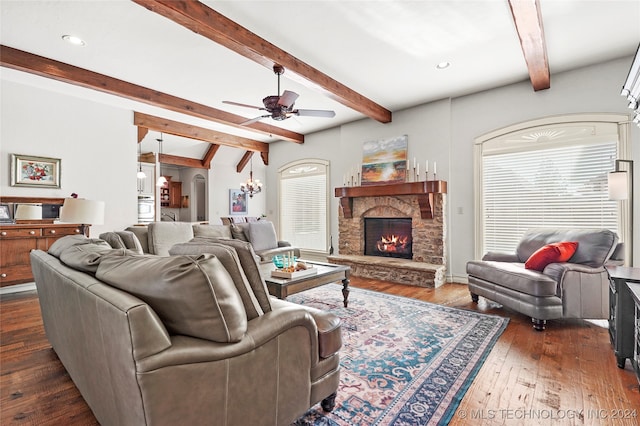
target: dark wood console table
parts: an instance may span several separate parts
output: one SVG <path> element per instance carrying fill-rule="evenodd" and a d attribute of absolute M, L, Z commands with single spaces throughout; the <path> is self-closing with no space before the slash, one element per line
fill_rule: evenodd
<path fill-rule="evenodd" d="M 609 301 L 610 305 L 609 318 L 609 334 L 616 358 L 617 364 L 619 368 L 624 368 L 627 357 L 632 359 L 634 352 L 634 315 L 635 305 L 626 282 L 636 283 L 640 283 L 640 268 L 617 266 L 607 266 L 611 279 L 609 290 Z"/>
<path fill-rule="evenodd" d="M 447 181 L 434 180 L 430 181 L 408 182 L 378 185 L 371 185 L 335 188 L 335 197 L 340 197 L 340 201 L 344 217 L 349 218 L 353 218 L 353 198 L 379 196 L 417 195 L 422 219 L 433 219 L 433 194 L 438 193 L 447 194 Z"/>

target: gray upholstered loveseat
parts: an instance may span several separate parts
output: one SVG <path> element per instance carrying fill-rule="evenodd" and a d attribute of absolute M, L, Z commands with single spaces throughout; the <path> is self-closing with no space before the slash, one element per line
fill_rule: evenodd
<path fill-rule="evenodd" d="M 66 236 L 54 243 L 48 252 L 33 250 L 30 255 L 47 339 L 101 425 L 288 425 L 319 401 L 325 410 L 332 410 L 339 381 L 340 320 L 334 315 L 269 297 L 249 243 L 233 240 L 233 246 L 209 243 L 208 254 L 192 256 L 167 256 L 141 255 L 125 249 L 114 249 L 104 241 L 80 236 Z"/>
<path fill-rule="evenodd" d="M 145 253 L 167 256 L 170 248 L 176 244 L 187 242 L 195 238 L 222 239 L 236 239 L 241 241 L 250 242 L 254 250 L 262 262 L 268 262 L 275 255 L 289 252 L 293 252 L 295 256 L 300 257 L 299 249 L 291 246 L 288 242 L 277 239 L 274 227 L 271 221 L 260 220 L 255 222 L 241 223 L 226 225 L 200 224 L 194 224 L 187 222 L 153 222 L 148 225 L 127 227 L 127 231 L 133 232 L 139 240 L 141 249 Z"/>
<path fill-rule="evenodd" d="M 615 250 L 618 239 L 616 234 L 608 230 L 592 229 L 530 229 L 522 238 L 518 245 L 515 253 L 487 253 L 482 260 L 469 261 L 466 268 L 468 273 L 469 289 L 473 300 L 477 301 L 479 295 L 531 317 L 536 330 L 543 330 L 547 319 L 567 318 L 604 319 L 609 315 L 608 291 L 609 285 L 609 277 L 604 265 Z M 525 264 L 536 251 L 549 244 L 560 242 L 577 242 L 577 249 L 567 262 L 549 263 L 542 271 L 525 268 Z"/>

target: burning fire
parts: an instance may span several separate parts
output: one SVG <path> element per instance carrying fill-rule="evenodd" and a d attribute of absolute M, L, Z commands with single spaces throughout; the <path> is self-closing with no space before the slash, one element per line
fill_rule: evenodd
<path fill-rule="evenodd" d="M 380 240 L 376 244 L 377 250 L 381 252 L 390 253 L 403 252 L 407 250 L 407 246 L 409 239 L 407 236 L 383 235 Z"/>

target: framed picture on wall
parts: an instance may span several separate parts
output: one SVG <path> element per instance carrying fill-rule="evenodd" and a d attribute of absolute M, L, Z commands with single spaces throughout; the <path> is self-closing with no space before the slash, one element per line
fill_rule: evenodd
<path fill-rule="evenodd" d="M 15 154 L 11 154 L 11 186 L 45 187 L 50 188 L 60 188 L 61 163 L 61 159 L 25 155 Z"/>
<path fill-rule="evenodd" d="M 248 212 L 247 194 L 238 189 L 229 189 L 229 213 L 232 215 L 246 215 Z"/>
<path fill-rule="evenodd" d="M 374 185 L 379 184 L 404 182 L 406 178 L 408 135 L 401 136 L 378 140 L 368 141 L 363 144 L 363 153 L 361 185 Z"/>

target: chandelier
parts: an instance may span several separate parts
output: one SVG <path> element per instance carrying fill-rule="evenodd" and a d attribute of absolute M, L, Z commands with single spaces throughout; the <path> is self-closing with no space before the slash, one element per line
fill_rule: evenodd
<path fill-rule="evenodd" d="M 262 189 L 262 183 L 259 179 L 253 180 L 252 161 L 252 157 L 251 159 L 250 170 L 250 174 L 249 179 L 245 183 L 241 183 L 240 190 L 243 192 L 248 194 L 251 199 L 254 194 L 260 193 Z"/>

